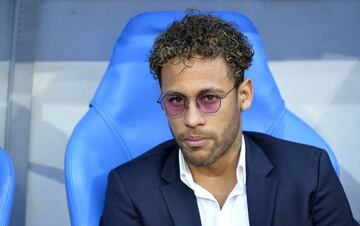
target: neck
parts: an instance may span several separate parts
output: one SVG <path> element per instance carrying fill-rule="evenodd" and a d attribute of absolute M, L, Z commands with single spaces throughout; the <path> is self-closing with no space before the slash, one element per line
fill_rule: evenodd
<path fill-rule="evenodd" d="M 238 137 L 231 146 L 217 161 L 210 165 L 205 167 L 197 167 L 193 165 L 189 164 L 188 165 L 193 177 L 194 181 L 212 194 L 218 202 L 221 208 L 224 204 L 228 196 L 233 189 L 237 182 L 236 172 L 240 154 L 240 149 L 242 144 L 241 133 L 239 133 Z"/>

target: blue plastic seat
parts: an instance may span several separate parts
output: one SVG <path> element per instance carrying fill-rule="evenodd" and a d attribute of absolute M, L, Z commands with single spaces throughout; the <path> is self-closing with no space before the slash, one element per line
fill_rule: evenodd
<path fill-rule="evenodd" d="M 0 148 L 0 226 L 5 226 L 9 225 L 10 218 L 12 210 L 13 202 L 15 187 L 15 175 L 13 165 L 11 160 L 7 154 L 4 150 Z"/>
<path fill-rule="evenodd" d="M 107 175 L 110 169 L 139 155 L 156 145 L 172 137 L 165 116 L 156 101 L 160 94 L 158 83 L 150 73 L 147 58 L 155 37 L 167 27 L 171 22 L 184 16 L 182 12 L 153 12 L 142 14 L 132 18 L 122 33 L 116 44 L 109 66 L 91 102 L 89 110 L 77 125 L 69 141 L 66 152 L 65 165 L 65 174 L 68 205 L 72 225 L 92 226 L 98 224 L 103 208 L 104 198 L 107 181 Z M 239 30 L 247 36 L 252 44 L 255 51 L 254 61 L 250 70 L 246 72 L 246 77 L 250 77 L 254 81 L 255 93 L 253 105 L 244 115 L 243 129 L 265 133 L 281 138 L 322 147 L 327 151 L 337 172 L 338 166 L 334 155 L 330 148 L 317 133 L 297 117 L 286 109 L 284 102 L 271 74 L 260 38 L 255 27 L 248 18 L 238 13 L 232 12 L 215 12 L 215 14 L 226 20 L 237 24 Z"/>

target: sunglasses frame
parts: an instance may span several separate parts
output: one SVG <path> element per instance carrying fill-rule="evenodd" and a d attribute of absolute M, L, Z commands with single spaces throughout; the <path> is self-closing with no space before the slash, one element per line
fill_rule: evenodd
<path fill-rule="evenodd" d="M 157 101 L 161 106 L 162 110 L 166 113 L 166 115 L 172 118 L 176 118 L 181 117 L 188 108 L 188 102 L 189 102 L 187 97 L 183 95 L 179 94 L 180 97 L 181 95 L 184 99 L 184 105 L 183 109 L 181 113 L 174 115 L 170 115 L 166 110 L 163 102 L 164 98 L 168 95 L 160 95 L 160 96 Z M 204 112 L 202 111 L 199 103 L 198 102 L 198 97 L 201 95 L 197 95 L 195 99 L 195 100 L 198 110 L 204 114 L 209 115 L 216 113 L 221 107 L 221 100 L 225 98 L 230 92 L 236 88 L 238 88 L 238 86 L 236 83 L 230 90 L 223 95 L 222 96 L 218 96 L 219 100 L 220 103 L 218 108 L 213 112 Z"/>

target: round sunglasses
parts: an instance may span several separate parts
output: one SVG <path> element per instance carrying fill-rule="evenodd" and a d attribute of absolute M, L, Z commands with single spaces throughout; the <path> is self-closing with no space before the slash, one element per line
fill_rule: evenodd
<path fill-rule="evenodd" d="M 170 93 L 172 94 L 167 94 L 160 96 L 157 102 L 160 103 L 162 108 L 168 116 L 173 117 L 180 117 L 185 111 L 188 107 L 188 102 L 189 102 L 188 98 L 183 95 L 179 93 Z M 207 92 L 198 94 L 195 99 L 197 107 L 202 113 L 207 114 L 214 114 L 220 109 L 221 105 L 221 100 L 225 98 L 229 93 L 237 87 L 236 85 L 223 95 L 215 94 L 211 92 Z"/>

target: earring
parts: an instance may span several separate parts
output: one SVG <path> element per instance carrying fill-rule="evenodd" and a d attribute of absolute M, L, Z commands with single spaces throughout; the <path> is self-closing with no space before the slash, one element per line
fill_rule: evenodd
<path fill-rule="evenodd" d="M 241 109 L 242 112 L 244 112 L 248 110 L 248 107 L 246 106 L 242 106 Z"/>

